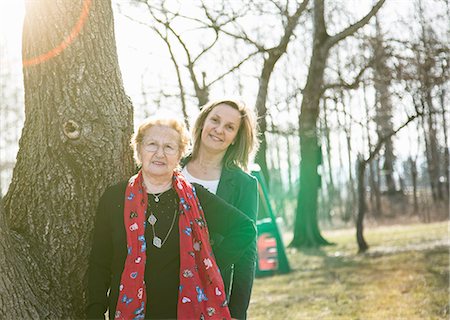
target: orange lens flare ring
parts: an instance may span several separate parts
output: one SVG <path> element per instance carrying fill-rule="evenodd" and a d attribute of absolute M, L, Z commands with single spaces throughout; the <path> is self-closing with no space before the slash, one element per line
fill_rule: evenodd
<path fill-rule="evenodd" d="M 58 55 L 70 45 L 76 38 L 79 34 L 85 23 L 88 17 L 91 4 L 92 0 L 84 0 L 83 3 L 82 11 L 75 25 L 72 29 L 70 33 L 60 44 L 49 51 L 36 57 L 29 59 L 24 59 L 22 62 L 24 67 L 33 66 L 39 64 L 48 60 Z"/>

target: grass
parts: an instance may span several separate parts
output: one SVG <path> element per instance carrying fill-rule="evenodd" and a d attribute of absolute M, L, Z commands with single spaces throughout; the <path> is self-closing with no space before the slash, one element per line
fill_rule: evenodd
<path fill-rule="evenodd" d="M 304 319 L 449 319 L 449 225 L 447 221 L 438 223 L 383 227 L 366 230 L 365 235 L 370 248 L 366 254 L 358 255 L 354 229 L 323 232 L 326 239 L 336 244 L 317 250 L 300 251 L 288 250 L 288 257 L 292 270 L 289 274 L 256 279 L 248 315 L 249 320 Z"/>

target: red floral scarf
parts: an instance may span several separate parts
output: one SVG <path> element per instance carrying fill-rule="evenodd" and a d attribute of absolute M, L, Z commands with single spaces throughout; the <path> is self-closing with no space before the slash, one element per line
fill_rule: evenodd
<path fill-rule="evenodd" d="M 207 226 L 202 209 L 193 187 L 179 172 L 175 171 L 173 177 L 173 187 L 176 191 L 180 200 L 179 232 L 180 236 L 180 283 L 178 297 L 177 311 L 178 319 L 231 319 L 226 300 L 223 282 L 211 248 Z M 124 219 L 127 237 L 127 245 L 128 253 L 121 279 L 115 317 L 117 319 L 144 319 L 146 306 L 146 290 L 144 278 L 146 259 L 146 240 L 144 234 L 145 230 L 147 203 L 147 194 L 144 190 L 142 172 L 130 178 L 125 194 Z"/>

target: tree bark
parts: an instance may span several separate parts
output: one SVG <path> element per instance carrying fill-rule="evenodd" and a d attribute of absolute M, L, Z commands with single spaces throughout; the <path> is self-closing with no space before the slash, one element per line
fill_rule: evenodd
<path fill-rule="evenodd" d="M 414 215 L 417 215 L 419 211 L 418 203 L 417 188 L 417 177 L 418 173 L 417 170 L 417 163 L 416 159 L 411 156 L 410 156 L 408 160 L 410 165 L 410 171 L 412 184 L 413 190 L 413 209 Z"/>
<path fill-rule="evenodd" d="M 445 99 L 446 89 L 442 87 L 440 95 L 440 102 L 441 108 L 442 122 L 444 141 L 443 145 L 444 149 L 444 166 L 443 164 L 445 178 L 444 193 L 447 205 L 449 204 L 450 188 L 450 159 L 448 139 L 446 115 L 447 111 L 445 105 L 446 107 Z"/>
<path fill-rule="evenodd" d="M 349 199 L 347 200 L 345 221 L 349 221 L 355 217 L 355 205 L 357 201 L 356 189 L 354 180 L 353 173 L 354 164 L 352 160 L 352 141 L 351 137 L 352 133 L 352 128 L 350 114 L 349 112 L 344 112 L 344 124 L 343 129 L 345 133 L 346 141 L 346 146 L 348 166 L 349 169 L 348 174 L 348 181 L 347 188 L 349 191 Z M 345 109 L 344 96 L 341 90 L 341 97 L 344 110 Z M 349 101 L 349 106 L 352 103 Z"/>
<path fill-rule="evenodd" d="M 382 213 L 381 200 L 379 180 L 379 170 L 378 161 L 372 161 L 369 165 L 369 176 L 370 194 L 371 208 L 373 216 L 377 218 L 381 217 Z M 370 108 L 368 100 L 368 94 L 365 86 L 364 89 L 364 103 L 366 119 L 368 122 L 370 118 L 369 110 Z M 368 150 L 372 150 L 372 142 L 371 140 L 369 126 L 366 126 L 366 130 Z"/>
<path fill-rule="evenodd" d="M 365 170 L 367 162 L 363 161 L 365 160 L 361 158 L 357 162 L 357 178 L 358 200 L 358 212 L 356 222 L 356 233 L 358 248 L 358 252 L 361 253 L 367 251 L 368 247 L 364 237 L 363 229 L 363 225 L 364 217 L 366 210 L 365 187 L 364 177 L 365 173 Z"/>
<path fill-rule="evenodd" d="M 114 34 L 112 9 L 109 1 L 42 1 L 27 1 L 23 37 L 25 108 L 26 119 L 19 146 L 19 150 L 11 184 L 4 200 L 4 210 L 0 219 L 1 255 L 0 298 L 4 319 L 31 318 L 83 318 L 85 277 L 95 210 L 100 196 L 106 187 L 131 175 L 133 170 L 131 150 L 128 146 L 133 127 L 132 106 L 124 91 L 117 58 Z"/>
<path fill-rule="evenodd" d="M 430 157 L 427 157 L 428 162 L 428 166 L 429 176 L 431 184 L 432 190 L 433 200 L 437 201 L 439 200 L 443 200 L 443 195 L 441 185 L 439 180 L 440 172 L 440 156 L 438 148 L 438 141 L 435 114 L 435 110 L 432 99 L 431 92 L 432 89 L 426 85 L 427 92 L 423 93 L 425 94 L 426 104 L 428 108 L 427 120 L 428 128 L 428 148 L 427 152 Z"/>
<path fill-rule="evenodd" d="M 371 197 L 372 195 L 374 199 L 373 203 L 374 202 L 372 207 L 374 211 L 374 216 L 375 218 L 379 218 L 382 216 L 383 212 L 381 203 L 380 182 L 380 172 L 378 162 L 378 160 L 375 160 L 370 163 L 370 183 Z"/>

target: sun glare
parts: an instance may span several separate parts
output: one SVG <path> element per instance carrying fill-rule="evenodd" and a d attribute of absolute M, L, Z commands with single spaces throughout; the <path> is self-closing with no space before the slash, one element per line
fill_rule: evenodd
<path fill-rule="evenodd" d="M 18 36 L 10 33 L 15 32 L 18 28 L 20 31 L 23 23 L 24 11 L 24 4 L 23 0 L 0 0 L 0 32 L 3 37 L 11 38 Z"/>
<path fill-rule="evenodd" d="M 0 0 L 0 35 L 1 57 L 0 57 L 2 69 L 6 67 L 5 64 L 12 68 L 17 65 L 18 66 L 21 62 L 21 47 L 22 33 L 24 14 L 24 0 Z"/>

